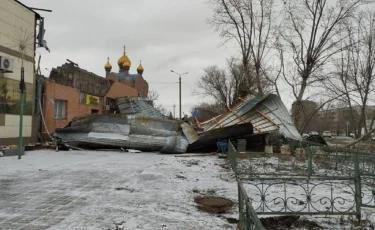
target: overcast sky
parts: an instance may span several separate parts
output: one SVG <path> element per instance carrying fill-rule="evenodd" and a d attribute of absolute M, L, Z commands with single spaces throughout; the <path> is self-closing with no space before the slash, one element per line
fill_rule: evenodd
<path fill-rule="evenodd" d="M 132 62 L 130 72 L 135 73 L 140 60 L 145 69 L 144 77 L 149 83 L 150 89 L 158 92 L 160 96 L 157 102 L 169 110 L 173 111 L 172 104 L 176 104 L 176 116 L 178 116 L 178 76 L 170 72 L 171 68 L 179 73 L 188 72 L 182 79 L 182 111 L 190 114 L 190 108 L 206 98 L 193 95 L 197 79 L 202 75 L 204 67 L 215 64 L 224 67 L 227 58 L 238 53 L 238 49 L 232 44 L 221 45 L 222 41 L 218 35 L 206 22 L 213 12 L 203 0 L 113 0 L 109 1 L 97 0 L 86 1 L 68 0 L 61 1 L 43 0 L 20 0 L 30 7 L 50 9 L 52 13 L 38 11 L 45 19 L 45 38 L 52 53 L 39 48 L 36 53 L 42 55 L 41 64 L 42 73 L 48 77 L 49 73 L 45 68 L 50 69 L 62 65 L 67 58 L 79 64 L 80 67 L 101 76 L 105 76 L 104 65 L 108 56 L 113 67 L 112 71 L 118 71 L 117 60 L 122 54 L 124 45 L 126 45 L 127 54 Z M 291 103 L 284 99 L 288 108 Z"/>

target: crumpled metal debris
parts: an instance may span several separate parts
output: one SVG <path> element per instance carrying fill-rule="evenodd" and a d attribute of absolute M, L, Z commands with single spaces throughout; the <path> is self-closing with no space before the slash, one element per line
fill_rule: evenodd
<path fill-rule="evenodd" d="M 257 95 L 259 96 L 250 95 L 245 98 L 240 98 L 241 101 L 232 108 L 231 108 L 225 113 L 205 122 L 200 123 L 201 128 L 206 132 L 212 130 L 230 126 L 238 124 L 242 124 L 250 122 L 253 126 L 255 135 L 268 133 L 277 132 L 290 139 L 294 140 L 301 141 L 302 137 L 294 125 L 290 115 L 287 110 L 280 97 L 274 94 L 268 94 L 264 95 Z"/>
<path fill-rule="evenodd" d="M 193 128 L 189 125 L 180 121 L 132 115 L 120 114 L 109 114 L 107 115 L 91 115 L 77 119 L 69 123 L 69 125 L 61 129 L 57 129 L 54 135 L 57 139 L 60 139 L 65 142 L 69 142 L 70 144 L 98 146 L 113 146 L 131 149 L 136 149 L 144 151 L 159 151 L 163 153 L 182 153 L 186 152 L 188 145 L 193 143 L 198 140 L 198 136 Z"/>

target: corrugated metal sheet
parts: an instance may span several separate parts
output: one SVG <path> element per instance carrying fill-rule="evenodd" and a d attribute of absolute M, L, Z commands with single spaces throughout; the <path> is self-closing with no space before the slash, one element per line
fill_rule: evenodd
<path fill-rule="evenodd" d="M 64 128 L 56 130 L 54 136 L 65 142 L 94 145 L 113 146 L 136 149 L 147 151 L 159 151 L 165 153 L 183 153 L 187 150 L 189 143 L 185 134 L 186 132 L 191 143 L 195 142 L 197 134 L 188 124 L 179 121 L 134 115 L 116 114 L 110 114 L 108 115 L 91 115 L 77 119 Z M 185 127 L 185 132 L 180 131 Z"/>
<path fill-rule="evenodd" d="M 296 140 L 302 140 L 301 136 L 293 124 L 290 116 L 285 106 L 277 95 L 272 94 L 268 94 L 263 96 L 250 96 L 244 99 L 239 103 L 227 112 L 208 121 L 201 123 L 201 127 L 206 131 L 210 130 L 248 122 L 252 122 L 254 129 L 254 134 L 268 133 L 277 131 L 288 138 Z"/>
<path fill-rule="evenodd" d="M 120 111 L 120 113 L 125 114 L 132 114 L 146 117 L 165 118 L 165 116 L 158 110 L 148 103 L 148 101 L 140 99 L 130 98 L 125 97 L 123 98 L 117 98 L 116 101 L 117 106 Z"/>

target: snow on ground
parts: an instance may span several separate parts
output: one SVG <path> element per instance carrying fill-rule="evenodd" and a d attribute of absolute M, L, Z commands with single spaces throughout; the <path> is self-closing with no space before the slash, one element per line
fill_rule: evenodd
<path fill-rule="evenodd" d="M 95 151 L 79 151 L 57 152 L 50 150 L 28 152 L 20 161 L 15 157 L 4 157 L 0 159 L 0 229 L 78 229 L 113 229 L 115 222 L 124 222 L 124 229 L 236 229 L 236 225 L 231 225 L 223 217 L 198 211 L 193 200 L 196 195 L 192 190 L 197 189 L 201 191 L 215 191 L 219 195 L 237 201 L 237 188 L 235 180 L 219 165 L 225 161 L 214 156 L 194 157 L 176 157 L 172 155 L 163 155 L 155 153 L 134 153 Z M 235 206 L 231 217 L 239 218 Z"/>

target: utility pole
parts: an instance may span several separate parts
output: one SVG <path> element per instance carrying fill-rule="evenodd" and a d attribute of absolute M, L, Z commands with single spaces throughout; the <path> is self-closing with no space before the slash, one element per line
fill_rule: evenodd
<path fill-rule="evenodd" d="M 181 104 L 182 106 L 181 97 L 181 74 L 179 77 L 179 119 L 181 120 L 182 109 L 180 108 L 182 107 Z"/>
<path fill-rule="evenodd" d="M 172 70 L 170 71 L 178 75 L 179 77 L 179 119 L 181 120 L 182 111 L 181 107 L 182 109 L 181 104 L 182 104 L 181 99 L 182 101 L 181 96 L 181 76 L 188 74 L 188 72 L 186 72 L 182 74 L 180 74 Z"/>
<path fill-rule="evenodd" d="M 175 111 L 176 105 L 174 103 L 172 107 L 173 107 L 173 116 L 175 119 Z"/>

